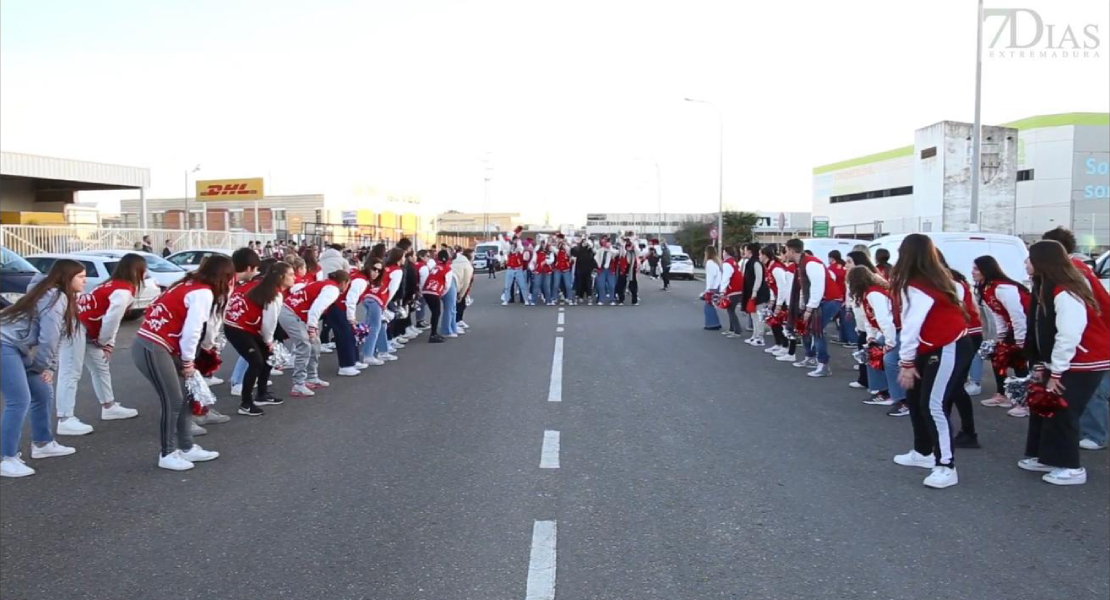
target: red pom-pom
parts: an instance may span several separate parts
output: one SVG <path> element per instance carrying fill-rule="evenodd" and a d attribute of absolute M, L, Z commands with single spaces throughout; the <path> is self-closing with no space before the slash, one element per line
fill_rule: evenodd
<path fill-rule="evenodd" d="M 1049 418 L 1055 415 L 1055 411 L 1067 409 L 1068 405 L 1067 401 L 1061 396 L 1055 392 L 1048 391 L 1044 385 L 1037 383 L 1030 383 L 1027 397 L 1027 404 L 1031 412 L 1043 418 Z"/>
<path fill-rule="evenodd" d="M 190 407 L 191 411 L 194 416 L 202 416 L 208 414 L 208 407 L 196 400 L 190 400 Z"/>
<path fill-rule="evenodd" d="M 786 313 L 782 309 L 778 309 L 772 316 L 767 319 L 767 324 L 772 327 L 776 326 L 780 326 L 784 324 L 786 320 Z"/>
<path fill-rule="evenodd" d="M 215 349 L 202 349 L 198 354 L 194 362 L 194 368 L 205 377 L 210 377 L 217 371 L 222 363 L 222 361 Z"/>
<path fill-rule="evenodd" d="M 884 356 L 885 352 L 883 347 L 879 345 L 873 344 L 868 347 L 868 365 L 873 369 L 877 371 L 882 371 L 884 368 Z"/>
<path fill-rule="evenodd" d="M 796 319 L 794 329 L 795 334 L 802 336 L 807 335 L 808 331 L 808 323 L 804 318 L 800 317 Z"/>
<path fill-rule="evenodd" d="M 1005 377 L 1010 368 L 1017 370 L 1025 369 L 1027 364 L 1021 348 L 1015 344 L 1007 342 L 998 342 L 994 350 L 992 357 L 992 367 L 999 376 Z"/>
<path fill-rule="evenodd" d="M 732 305 L 730 300 L 728 296 L 721 295 L 716 304 L 717 307 L 726 310 Z"/>

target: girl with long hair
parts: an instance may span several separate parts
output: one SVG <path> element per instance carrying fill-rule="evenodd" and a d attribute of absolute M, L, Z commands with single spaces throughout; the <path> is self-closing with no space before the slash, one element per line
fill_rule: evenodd
<path fill-rule="evenodd" d="M 785 313 L 788 305 L 790 288 L 792 284 L 792 276 L 776 254 L 776 248 L 773 244 L 760 248 L 759 259 L 762 264 L 766 288 L 769 290 L 768 303 L 774 312 L 780 312 Z M 775 344 L 764 351 L 777 358 L 783 356 L 788 350 L 789 344 L 784 332 L 782 323 L 770 326 Z"/>
<path fill-rule="evenodd" d="M 430 310 L 433 327 L 429 343 L 443 343 L 446 339 L 439 326 L 441 319 L 443 297 L 454 281 L 454 274 L 451 268 L 449 253 L 445 250 L 440 250 L 435 263 L 430 266 L 426 276 L 421 282 L 421 289 L 424 299 Z"/>
<path fill-rule="evenodd" d="M 946 488 L 958 483 L 949 424 L 944 408 L 966 379 L 972 356 L 971 343 L 967 336 L 967 314 L 949 272 L 942 264 L 932 240 L 924 234 L 909 234 L 903 241 L 891 277 L 891 294 L 899 306 L 902 328 L 899 341 L 900 371 L 897 380 L 907 391 L 907 400 L 914 436 L 913 450 L 893 458 L 898 465 L 932 469 L 931 473 L 923 482 L 927 487 Z"/>
<path fill-rule="evenodd" d="M 761 347 L 765 346 L 764 336 L 765 332 L 765 325 L 761 317 L 760 313 L 769 300 L 770 294 L 769 288 L 765 285 L 764 266 L 759 260 L 761 245 L 755 241 L 745 245 L 742 250 L 743 291 L 740 298 L 742 305 L 742 310 L 747 313 L 749 321 L 752 326 L 752 335 L 744 342 L 755 347 Z"/>
<path fill-rule="evenodd" d="M 370 279 L 369 292 L 363 302 L 370 331 L 362 346 L 362 355 L 361 362 L 374 366 L 381 366 L 387 361 L 394 361 L 398 359 L 391 351 L 388 336 L 388 324 L 391 317 L 388 307 L 391 299 L 396 295 L 402 284 L 404 251 L 398 248 L 390 250 L 386 259 L 378 258 L 373 250 L 363 267 L 363 273 Z"/>
<path fill-rule="evenodd" d="M 1021 469 L 1044 473 L 1043 480 L 1054 485 L 1078 485 L 1086 482 L 1086 471 L 1081 465 L 1079 452 L 1080 430 L 1079 420 L 1092 396 L 1110 368 L 1110 329 L 1087 279 L 1070 260 L 1064 247 L 1055 240 L 1041 240 L 1030 247 L 1026 267 L 1033 280 L 1029 317 L 1032 330 L 1027 340 L 1026 353 L 1034 368 L 1036 378 L 1045 384 L 1047 391 L 1061 395 L 1067 404 L 1066 408 L 1056 409 L 1050 418 L 1031 414 L 1025 451 L 1026 458 L 1017 463 Z"/>
<path fill-rule="evenodd" d="M 56 443 L 50 427 L 50 406 L 58 360 L 58 350 L 63 338 L 72 337 L 78 326 L 77 299 L 85 284 L 85 270 L 79 262 L 67 259 L 58 259 L 42 280 L 14 303 L 0 312 L 0 392 L 4 400 L 4 410 L 0 419 L 0 477 L 23 477 L 35 474 L 35 470 L 25 464 L 19 451 L 23 427 L 29 412 L 31 417 L 32 442 L 31 459 L 39 459 L 73 454 L 76 450 Z"/>
<path fill-rule="evenodd" d="M 857 331 L 851 310 L 844 301 L 847 296 L 846 289 L 846 278 L 848 266 L 840 251 L 833 249 L 828 254 L 828 270 L 831 276 L 830 281 L 833 287 L 833 291 L 841 301 L 841 305 L 836 317 L 837 321 L 837 329 L 840 342 L 843 346 L 849 348 L 857 346 Z"/>
<path fill-rule="evenodd" d="M 704 302 L 704 330 L 721 330 L 721 324 L 714 305 L 714 298 L 721 286 L 722 272 L 716 249 L 713 245 L 707 245 L 704 251 L 704 259 L 706 275 L 706 286 L 702 298 Z"/>
<path fill-rule="evenodd" d="M 93 432 L 93 427 L 80 421 L 74 414 L 75 401 L 82 370 L 88 370 L 96 397 L 101 406 L 100 417 L 102 421 L 128 419 L 139 415 L 137 410 L 125 407 L 115 401 L 109 362 L 121 321 L 144 283 L 147 264 L 145 258 L 137 254 L 126 254 L 120 259 L 109 279 L 86 294 L 82 294 L 77 301 L 77 324 L 72 335 L 63 339 L 58 355 L 57 410 L 58 421 L 56 431 L 57 435 L 83 435 Z"/>
<path fill-rule="evenodd" d="M 321 272 L 321 267 L 318 261 L 316 250 L 314 248 L 308 247 L 304 252 L 302 257 L 305 262 L 306 271 L 306 275 L 310 281 L 315 281 L 320 279 L 319 273 Z"/>
<path fill-rule="evenodd" d="M 853 298 L 846 280 L 848 273 L 857 266 L 863 266 L 874 274 L 875 270 L 867 253 L 859 250 L 855 250 L 849 253 L 843 262 L 846 269 L 844 282 L 845 294 L 842 313 L 852 316 L 850 322 L 854 331 L 855 347 L 859 351 L 867 346 L 869 328 L 862 310 L 860 302 Z M 887 389 L 873 386 L 869 387 L 869 370 L 866 364 L 859 364 L 857 380 L 849 383 L 849 387 L 856 389 L 870 389 L 873 396 L 878 392 Z"/>
<path fill-rule="evenodd" d="M 280 405 L 282 401 L 267 390 L 271 369 L 268 360 L 276 342 L 274 337 L 283 304 L 283 294 L 296 283 L 292 266 L 281 261 L 271 266 L 262 278 L 253 280 L 235 289 L 230 296 L 224 317 L 226 337 L 248 366 L 241 383 L 239 414 L 246 416 L 260 416 L 264 413 L 259 405 Z"/>
<path fill-rule="evenodd" d="M 720 265 L 720 280 L 716 292 L 728 300 L 726 311 L 729 323 L 729 329 L 721 333 L 730 339 L 742 337 L 742 328 L 737 312 L 737 305 L 741 303 L 741 299 L 743 292 L 744 274 L 737 260 L 738 256 L 734 247 L 730 245 L 722 246 L 723 258 Z"/>
<path fill-rule="evenodd" d="M 347 288 L 350 277 L 346 270 L 335 270 L 324 279 L 294 288 L 284 298 L 278 321 L 293 343 L 294 367 L 291 396 L 300 398 L 315 396 L 314 390 L 329 387 L 329 383 L 319 378 L 318 368 L 320 352 L 319 327 L 324 311 L 336 301 Z"/>
<path fill-rule="evenodd" d="M 1006 275 L 994 257 L 986 255 L 975 259 L 972 274 L 979 297 L 991 314 L 995 327 L 997 343 L 1015 344 L 1019 349 L 1025 345 L 1027 330 L 1027 312 L 1031 297 L 1026 287 Z M 1028 417 L 1028 408 L 1023 405 L 1014 405 L 1003 393 L 1006 376 L 997 369 L 992 369 L 996 382 L 996 392 L 994 396 L 981 402 L 983 406 L 1008 408 L 1010 416 L 1021 417 Z M 1014 374 L 1019 377 L 1028 376 L 1028 370 L 1019 364 L 1013 368 Z"/>
<path fill-rule="evenodd" d="M 883 367 L 880 371 L 867 364 L 867 381 L 872 393 L 863 403 L 884 406 L 898 405 L 888 414 L 892 416 L 902 416 L 902 410 L 906 408 L 906 392 L 898 381 L 899 368 L 898 363 L 900 316 L 895 310 L 888 284 L 880 275 L 865 265 L 857 265 L 848 272 L 847 281 L 849 297 L 862 314 L 861 320 L 867 328 L 864 335 L 868 344 L 876 344 L 883 348 Z"/>
<path fill-rule="evenodd" d="M 132 347 L 132 356 L 138 369 L 153 386 L 161 405 L 159 467 L 177 471 L 192 469 L 195 462 L 217 459 L 220 453 L 206 450 L 193 442 L 191 412 L 183 381 L 196 373 L 193 362 L 198 350 L 212 348 L 226 304 L 236 278 L 236 270 L 231 258 L 221 255 L 212 255 L 204 259 L 196 270 L 189 273 L 157 298 L 148 308 Z"/>
<path fill-rule="evenodd" d="M 889 281 L 891 272 L 893 267 L 890 263 L 890 251 L 885 248 L 878 248 L 874 254 L 874 263 L 876 272 L 885 280 Z"/>

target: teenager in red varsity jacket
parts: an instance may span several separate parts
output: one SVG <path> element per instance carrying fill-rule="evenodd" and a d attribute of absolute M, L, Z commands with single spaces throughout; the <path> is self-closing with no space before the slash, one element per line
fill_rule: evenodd
<path fill-rule="evenodd" d="M 806 351 L 806 359 L 793 364 L 800 368 L 814 368 L 807 375 L 813 377 L 826 377 L 830 375 L 828 346 L 824 331 L 825 327 L 839 312 L 844 296 L 837 296 L 829 271 L 821 260 L 805 253 L 803 241 L 795 238 L 786 242 L 786 255 L 788 260 L 797 265 L 797 269 L 791 304 L 791 315 L 799 318 L 806 323 L 807 330 L 804 340 Z"/>
<path fill-rule="evenodd" d="M 759 259 L 761 246 L 758 242 L 752 242 L 745 245 L 741 251 L 743 260 L 742 275 L 742 293 L 740 297 L 741 310 L 747 313 L 752 327 L 752 335 L 744 342 L 755 347 L 761 347 L 765 346 L 764 335 L 766 326 L 759 313 L 768 302 L 770 297 L 770 291 L 765 284 L 764 267 Z"/>
<path fill-rule="evenodd" d="M 792 284 L 792 277 L 776 254 L 775 245 L 769 244 L 760 249 L 759 258 L 763 268 L 765 287 L 769 290 L 768 301 L 769 305 L 775 313 L 785 312 L 789 296 L 789 291 Z M 782 323 L 771 325 L 774 342 L 773 346 L 764 351 L 777 358 L 788 351 L 788 341 L 784 333 Z"/>
<path fill-rule="evenodd" d="M 723 259 L 721 266 L 721 279 L 717 291 L 724 297 L 728 299 L 728 306 L 726 310 L 729 322 L 729 329 L 722 334 L 731 339 L 742 337 L 742 329 L 740 321 L 737 315 L 737 306 L 741 301 L 741 296 L 743 291 L 744 275 L 737 261 L 738 254 L 735 247 L 731 245 L 722 247 Z M 741 311 L 745 310 L 740 306 Z"/>
<path fill-rule="evenodd" d="M 328 383 L 319 378 L 318 369 L 320 346 L 318 334 L 321 318 L 325 310 L 337 301 L 348 285 L 350 277 L 346 270 L 331 272 L 326 279 L 291 288 L 289 293 L 284 297 L 279 322 L 293 344 L 294 368 L 291 397 L 309 397 L 315 395 L 313 390 L 328 387 Z"/>
<path fill-rule="evenodd" d="M 442 299 L 444 295 L 454 282 L 454 276 L 450 262 L 450 253 L 446 250 L 441 250 L 437 256 L 435 262 L 429 266 L 426 277 L 421 282 L 421 290 L 425 301 L 429 308 L 431 314 L 432 332 L 428 343 L 444 343 L 445 339 L 441 332 Z"/>
<path fill-rule="evenodd" d="M 554 256 L 546 241 L 541 241 L 533 253 L 529 265 L 529 269 L 532 274 L 531 293 L 529 303 L 534 306 L 537 302 L 541 304 L 545 303 L 550 305 L 554 304 L 551 293 Z M 538 299 L 542 296 L 542 300 Z"/>
<path fill-rule="evenodd" d="M 83 368 L 88 370 L 96 397 L 101 404 L 101 421 L 133 418 L 139 414 L 137 410 L 125 407 L 115 401 L 109 363 L 120 324 L 142 284 L 146 270 L 146 260 L 139 254 L 127 254 L 120 259 L 110 278 L 77 300 L 78 323 L 70 337 L 63 338 L 59 349 L 56 399 L 58 423 L 56 431 L 57 435 L 84 435 L 93 431 L 93 427 L 82 422 L 74 414 L 76 394 Z"/>
<path fill-rule="evenodd" d="M 277 405 L 283 403 L 282 399 L 275 397 L 267 388 L 272 369 L 268 361 L 275 343 L 274 337 L 283 304 L 283 294 L 295 284 L 295 276 L 291 266 L 283 262 L 273 263 L 261 279 L 256 279 L 237 287 L 231 294 L 224 314 L 225 334 L 229 342 L 248 365 L 240 385 L 240 406 L 237 413 L 246 416 L 262 416 L 261 405 Z"/>
<path fill-rule="evenodd" d="M 1062 396 L 1068 407 L 1055 410 L 1050 418 L 1031 414 L 1025 452 L 1027 458 L 1019 462 L 1019 468 L 1044 473 L 1044 481 L 1058 485 L 1078 485 L 1086 482 L 1086 471 L 1081 467 L 1079 452 L 1080 418 L 1110 366 L 1110 328 L 1086 278 L 1072 263 L 1062 245 L 1054 240 L 1041 240 L 1030 247 L 1027 265 L 1034 282 L 1029 317 L 1031 332 L 1027 339 L 1026 352 L 1038 380 L 1044 383 L 1048 391 Z"/>
<path fill-rule="evenodd" d="M 894 461 L 903 466 L 929 468 L 933 472 L 922 482 L 928 487 L 945 488 L 959 483 L 955 467 L 951 434 L 945 408 L 967 376 L 973 352 L 967 334 L 967 315 L 949 271 L 943 266 L 932 240 L 923 234 L 909 234 L 899 247 L 899 259 L 892 272 L 891 291 L 899 306 L 902 327 L 899 340 L 900 371 L 897 380 L 907 391 L 907 399 L 914 436 L 913 449 L 908 453 L 895 456 Z"/>
<path fill-rule="evenodd" d="M 561 303 L 575 305 L 575 297 L 572 270 L 572 261 L 571 248 L 562 234 L 558 234 L 554 250 L 552 298 L 557 300 L 561 291 L 562 295 Z"/>
<path fill-rule="evenodd" d="M 1015 344 L 1019 349 L 1026 343 L 1027 327 L 1026 313 L 1029 305 L 1029 293 L 1024 286 L 1007 276 L 993 257 L 986 255 L 975 259 L 972 274 L 980 298 L 989 311 L 995 325 L 997 343 Z M 1003 394 L 1005 375 L 999 374 L 998 369 L 992 369 L 996 380 L 996 395 L 981 402 L 983 406 L 1009 408 L 1013 416 L 1023 417 L 1029 415 L 1025 406 L 1014 407 L 1008 398 Z M 1023 377 L 1029 373 L 1024 367 L 1019 366 L 1013 370 L 1016 376 Z"/>
<path fill-rule="evenodd" d="M 898 360 L 900 320 L 900 314 L 895 310 L 888 284 L 882 277 L 865 265 L 856 265 L 848 272 L 846 283 L 850 300 L 859 307 L 864 327 L 867 346 L 877 345 L 883 349 L 883 363 L 881 369 L 875 369 L 867 362 L 867 384 L 872 394 L 863 401 L 867 405 L 896 406 L 888 415 L 902 416 L 902 408 L 909 412 L 905 406 L 906 392 L 898 381 L 899 367 Z"/>
<path fill-rule="evenodd" d="M 403 253 L 400 249 L 392 249 L 384 260 L 372 253 L 363 266 L 363 272 L 369 279 L 367 293 L 363 301 L 369 333 L 362 346 L 360 362 L 373 366 L 380 366 L 389 361 L 395 361 L 399 358 L 390 351 L 387 328 L 387 324 L 392 317 L 388 308 L 390 299 L 394 297 L 401 286 L 403 277 L 402 269 Z"/>
<path fill-rule="evenodd" d="M 618 274 L 617 291 L 618 305 L 624 305 L 626 293 L 630 296 L 632 306 L 639 306 L 638 290 L 639 260 L 638 254 L 635 249 L 635 243 L 631 241 L 626 241 L 623 247 L 624 249 L 618 257 Z"/>
<path fill-rule="evenodd" d="M 523 257 L 524 253 L 523 243 L 518 239 L 513 239 L 506 261 L 506 270 L 505 283 L 502 298 L 502 306 L 506 305 L 512 300 L 515 293 L 514 289 L 519 290 L 523 298 L 526 284 L 525 270 L 526 264 Z"/>
<path fill-rule="evenodd" d="M 967 278 L 960 272 L 949 267 L 942 254 L 938 253 L 942 263 L 947 268 L 954 283 L 968 319 L 967 335 L 970 341 L 974 360 L 982 343 L 982 323 L 971 286 Z M 960 418 L 960 429 L 952 441 L 956 448 L 980 448 L 975 427 L 972 401 L 965 384 L 966 376 L 952 394 L 950 404 L 945 406 L 946 415 L 951 413 L 951 404 L 954 403 Z"/>
<path fill-rule="evenodd" d="M 601 237 L 595 256 L 597 274 L 595 282 L 596 301 L 599 306 L 607 304 L 616 306 L 615 290 L 618 255 L 616 250 L 612 248 L 608 237 Z"/>
<path fill-rule="evenodd" d="M 855 346 L 857 342 L 855 324 L 851 314 L 850 308 L 845 301 L 846 295 L 846 284 L 847 264 L 839 250 L 831 250 L 828 255 L 827 267 L 830 278 L 829 283 L 832 287 L 832 294 L 841 299 L 841 305 L 836 317 L 838 334 L 841 344 Z"/>
<path fill-rule="evenodd" d="M 138 369 L 151 383 L 161 403 L 162 413 L 159 423 L 161 442 L 159 467 L 174 470 L 190 470 L 195 462 L 213 460 L 219 456 L 218 452 L 207 451 L 192 441 L 192 413 L 184 393 L 183 378 L 192 377 L 196 373 L 193 363 L 199 348 L 211 348 L 235 277 L 235 268 L 230 257 L 214 255 L 205 259 L 200 266 L 162 294 L 149 306 L 132 347 L 132 355 Z"/>

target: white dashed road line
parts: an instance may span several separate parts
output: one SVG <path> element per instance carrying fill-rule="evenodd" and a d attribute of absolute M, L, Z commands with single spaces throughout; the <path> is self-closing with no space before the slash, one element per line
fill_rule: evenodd
<path fill-rule="evenodd" d="M 557 323 L 559 325 L 564 325 L 565 323 L 565 313 L 560 312 L 559 314 L 558 312 Z"/>
<path fill-rule="evenodd" d="M 556 570 L 556 544 L 557 530 L 556 521 L 536 521 L 534 526 L 525 600 L 553 600 L 555 596 Z"/>
<path fill-rule="evenodd" d="M 561 402 L 562 392 L 562 374 L 563 352 L 563 337 L 556 337 L 555 342 L 548 399 L 549 402 Z"/>
<path fill-rule="evenodd" d="M 559 325 L 556 329 L 557 334 L 558 333 L 561 333 L 565 331 L 564 327 L 560 326 Z"/>
<path fill-rule="evenodd" d="M 560 448 L 560 431 L 545 430 L 541 453 L 540 469 L 558 469 L 560 466 L 559 458 Z"/>

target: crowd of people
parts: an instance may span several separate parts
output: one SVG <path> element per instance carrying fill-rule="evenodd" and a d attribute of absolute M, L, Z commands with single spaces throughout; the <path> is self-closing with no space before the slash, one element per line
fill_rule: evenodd
<path fill-rule="evenodd" d="M 562 232 L 549 239 L 522 238 L 518 229 L 511 238 L 505 259 L 504 287 L 501 299 L 504 306 L 519 301 L 526 306 L 551 305 L 586 305 L 609 306 L 640 305 L 640 277 L 662 278 L 664 291 L 670 289 L 670 249 L 655 238 L 644 244 L 630 231 L 615 241 L 605 236 L 593 239 L 586 237 L 569 241 Z M 495 279 L 500 260 L 489 257 L 489 276 Z"/>
<path fill-rule="evenodd" d="M 845 257 L 836 249 L 823 259 L 806 250 L 803 239 L 791 239 L 785 245 L 724 247 L 720 256 L 713 245 L 705 249 L 704 328 L 764 349 L 771 358 L 807 370 L 809 378 L 831 377 L 828 326 L 836 325 L 837 342 L 855 350 L 856 374 L 849 386 L 870 391 L 863 403 L 890 407 L 889 417 L 910 417 L 913 449 L 893 458 L 898 465 L 930 469 L 924 485 L 942 489 L 959 483 L 953 451 L 980 447 L 971 396 L 981 395 L 984 368 L 994 373 L 996 393 L 979 404 L 1005 408 L 1010 416 L 1029 419 L 1027 439 L 1019 469 L 1041 473 L 1044 481 L 1058 485 L 1075 485 L 1087 482 L 1079 451 L 1106 448 L 1110 413 L 1107 373 L 1110 369 L 1110 296 L 1076 250 L 1074 234 L 1058 227 L 1030 246 L 1026 267 L 1031 290 L 1005 272 L 991 255 L 976 258 L 970 278 L 949 266 L 928 235 L 907 235 L 892 266 L 889 252 L 880 248 L 872 258 L 866 246 L 858 246 Z M 958 429 L 953 426 L 953 405 L 960 421 Z M 722 324 L 718 309 L 727 313 L 727 327 Z"/>
<path fill-rule="evenodd" d="M 285 244 L 240 248 L 229 256 L 213 255 L 157 297 L 148 308 L 131 349 L 133 362 L 161 403 L 159 467 L 180 472 L 220 455 L 197 444 L 193 438 L 207 433 L 204 426 L 231 420 L 214 408 L 210 387 L 224 382 L 214 376 L 225 342 L 239 354 L 231 376 L 231 394 L 239 400 L 237 414 L 248 417 L 263 416 L 265 407 L 284 403 L 272 390 L 272 378 L 291 368 L 291 397 L 308 398 L 330 387 L 320 374 L 320 353 L 335 352 L 340 376 L 357 377 L 366 369 L 399 360 L 399 351 L 428 330 L 431 344 L 461 336 L 470 328 L 463 319 L 474 278 L 472 251 L 451 246 L 415 251 L 410 240 L 402 239 L 392 249 L 381 243 L 357 252 L 329 244 L 318 257 L 314 246 Z M 0 476 L 23 477 L 35 474 L 19 452 L 23 426 L 30 416 L 32 460 L 71 455 L 77 449 L 60 444 L 54 436 L 81 436 L 94 430 L 74 415 L 77 387 L 83 370 L 89 370 L 102 421 L 134 418 L 139 411 L 119 404 L 113 392 L 110 361 L 122 319 L 145 280 L 146 261 L 140 254 L 125 254 L 107 281 L 84 294 L 85 270 L 79 262 L 60 258 L 20 299 L 0 313 L 0 380 L 5 406 L 0 422 Z M 56 384 L 56 425 L 51 414 Z"/>

